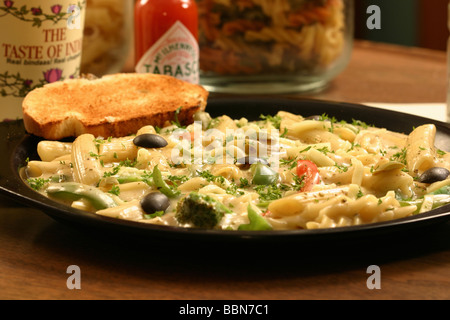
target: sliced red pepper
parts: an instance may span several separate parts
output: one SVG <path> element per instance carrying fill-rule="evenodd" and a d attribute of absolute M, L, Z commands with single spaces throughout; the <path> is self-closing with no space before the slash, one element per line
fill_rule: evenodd
<path fill-rule="evenodd" d="M 303 192 L 311 191 L 314 185 L 320 183 L 321 181 L 318 168 L 314 162 L 307 160 L 298 160 L 297 165 L 297 169 L 296 169 L 298 177 L 302 179 L 303 187 L 298 191 Z"/>

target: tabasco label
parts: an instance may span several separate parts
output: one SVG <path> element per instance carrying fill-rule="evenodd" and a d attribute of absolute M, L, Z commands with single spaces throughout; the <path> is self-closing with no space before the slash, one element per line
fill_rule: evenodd
<path fill-rule="evenodd" d="M 147 73 L 160 74 L 172 76 L 191 83 L 199 84 L 199 47 L 195 38 L 189 30 L 178 20 L 142 57 L 137 64 L 135 69 L 137 73 Z"/>
<path fill-rule="evenodd" d="M 0 55 L 0 121 L 21 118 L 22 114 L 22 102 L 24 98 L 30 91 L 49 83 L 70 78 L 79 77 L 81 57 L 84 20 L 85 0 L 37 0 L 33 1 L 25 0 L 7 0 L 0 7 Z"/>

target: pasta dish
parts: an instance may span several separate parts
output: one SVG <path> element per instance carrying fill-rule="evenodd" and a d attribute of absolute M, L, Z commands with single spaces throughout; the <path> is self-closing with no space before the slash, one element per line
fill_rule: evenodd
<path fill-rule="evenodd" d="M 213 118 L 206 112 L 197 112 L 191 125 L 181 126 L 176 117 L 164 127 L 144 126 L 135 135 L 124 137 L 95 137 L 90 134 L 79 135 L 73 142 L 40 141 L 36 149 L 41 160 L 30 160 L 24 168 L 25 180 L 34 189 L 44 195 L 78 209 L 94 212 L 99 215 L 145 223 L 171 226 L 225 230 L 288 230 L 344 227 L 392 220 L 419 214 L 450 203 L 450 153 L 434 147 L 436 128 L 433 124 L 422 125 L 404 134 L 372 126 L 357 120 L 350 122 L 340 121 L 325 114 L 307 118 L 280 110 L 276 115 L 263 115 L 257 120 L 233 119 L 225 115 Z"/>

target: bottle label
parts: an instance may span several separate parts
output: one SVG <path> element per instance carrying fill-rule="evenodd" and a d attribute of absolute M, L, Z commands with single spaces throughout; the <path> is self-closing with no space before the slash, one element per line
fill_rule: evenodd
<path fill-rule="evenodd" d="M 138 73 L 147 73 L 160 74 L 172 76 L 191 83 L 199 84 L 199 47 L 197 41 L 190 31 L 186 28 L 182 22 L 177 21 L 142 57 L 136 66 L 135 71 Z"/>
<path fill-rule="evenodd" d="M 52 82 L 78 77 L 80 73 L 85 8 L 85 4 L 75 5 L 73 0 L 15 0 L 13 1 L 2 1 L 0 8 L 0 56 L 0 121 L 18 118 L 22 118 L 22 103 L 25 96 L 31 91 Z"/>

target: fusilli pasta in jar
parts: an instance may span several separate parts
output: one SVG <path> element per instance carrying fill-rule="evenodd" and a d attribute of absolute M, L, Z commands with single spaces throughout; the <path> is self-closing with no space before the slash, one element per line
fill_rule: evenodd
<path fill-rule="evenodd" d="M 352 20 L 353 4 L 351 0 L 197 0 L 199 6 L 200 36 L 200 65 L 202 73 L 203 83 L 210 91 L 268 92 L 304 91 L 321 87 L 343 69 L 347 63 L 351 52 L 353 24 Z"/>

